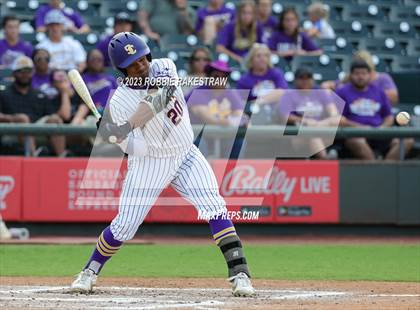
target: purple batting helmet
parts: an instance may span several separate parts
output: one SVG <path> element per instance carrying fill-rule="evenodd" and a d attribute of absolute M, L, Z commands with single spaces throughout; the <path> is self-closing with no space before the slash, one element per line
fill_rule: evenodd
<path fill-rule="evenodd" d="M 150 63 L 151 59 L 152 59 L 150 49 L 141 37 L 131 32 L 120 32 L 122 33 L 115 34 L 111 40 L 108 45 L 108 52 L 112 65 L 124 73 L 125 70 L 120 70 L 126 68 L 132 63 L 136 60 L 145 55 Z"/>

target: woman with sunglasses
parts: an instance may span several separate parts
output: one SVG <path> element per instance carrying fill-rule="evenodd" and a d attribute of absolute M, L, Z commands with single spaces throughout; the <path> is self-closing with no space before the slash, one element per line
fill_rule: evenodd
<path fill-rule="evenodd" d="M 51 74 L 49 66 L 50 55 L 48 51 L 44 49 L 35 49 L 32 55 L 32 59 L 34 63 L 34 67 L 35 71 L 32 78 L 32 87 L 39 90 L 45 94 L 50 99 L 55 97 L 58 95 L 58 91 L 52 84 L 51 78 Z"/>
<path fill-rule="evenodd" d="M 211 54 L 209 50 L 205 47 L 197 47 L 192 53 L 189 59 L 188 68 L 189 72 L 187 77 L 206 77 L 205 67 L 210 63 L 211 59 Z M 194 87 L 189 85 L 182 88 L 183 90 L 184 96 L 190 93 Z"/>

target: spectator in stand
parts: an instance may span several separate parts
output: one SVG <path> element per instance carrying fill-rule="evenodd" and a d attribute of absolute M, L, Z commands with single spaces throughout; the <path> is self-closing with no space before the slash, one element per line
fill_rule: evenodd
<path fill-rule="evenodd" d="M 194 124 L 204 124 L 224 126 L 241 126 L 246 125 L 248 121 L 247 117 L 243 113 L 244 107 L 243 100 L 235 89 L 230 89 L 225 85 L 203 85 L 192 91 L 186 98 L 191 112 L 191 122 Z M 231 71 L 227 63 L 218 60 L 212 62 L 206 66 L 206 77 L 226 79 Z M 222 151 L 224 155 L 233 158 L 238 158 L 242 147 L 243 139 L 235 139 L 232 148 L 232 141 L 222 141 Z M 196 141 L 205 155 L 209 155 L 209 145 L 212 142 L 207 139 L 199 137 Z"/>
<path fill-rule="evenodd" d="M 208 3 L 206 7 L 200 8 L 197 11 L 197 19 L 195 27 L 195 31 L 203 41 L 207 45 L 212 45 L 216 37 L 218 32 L 222 29 L 224 25 L 233 21 L 235 16 L 235 10 L 229 8 L 224 5 L 224 0 L 208 0 Z"/>
<path fill-rule="evenodd" d="M 257 5 L 257 15 L 258 21 L 262 27 L 263 31 L 262 42 L 266 44 L 268 44 L 270 38 L 272 34 L 277 28 L 277 20 L 272 14 L 272 0 L 258 0 L 256 1 Z"/>
<path fill-rule="evenodd" d="M 0 68 L 10 68 L 12 64 L 19 55 L 25 55 L 31 58 L 32 50 L 33 50 L 32 45 L 28 42 L 20 40 L 19 35 L 19 26 L 20 22 L 19 19 L 13 16 L 4 16 L 2 23 L 2 27 L 4 30 L 4 39 L 0 40 Z"/>
<path fill-rule="evenodd" d="M 216 49 L 217 53 L 223 53 L 238 62 L 241 63 L 254 43 L 258 42 L 262 42 L 262 34 L 263 36 L 262 27 L 257 23 L 256 7 L 254 1 L 244 0 L 238 5 L 236 20 L 224 26 L 221 30 L 218 35 Z"/>
<path fill-rule="evenodd" d="M 206 72 L 205 70 L 207 65 L 210 63 L 211 59 L 211 54 L 209 50 L 205 47 L 197 47 L 192 53 L 189 59 L 189 68 L 188 77 L 204 77 L 206 76 Z M 185 95 L 190 93 L 191 91 L 194 87 L 192 86 L 186 86 L 182 88 Z"/>
<path fill-rule="evenodd" d="M 263 97 L 275 89 L 287 89 L 288 85 L 284 77 L 282 70 L 273 67 L 270 58 L 271 54 L 269 49 L 265 44 L 256 43 L 255 42 L 248 55 L 246 65 L 248 70 L 249 71 L 243 74 L 237 84 L 237 89 L 247 89 L 251 90 L 248 99 L 253 102 L 258 97 Z"/>
<path fill-rule="evenodd" d="M 55 69 L 69 70 L 77 68 L 80 71 L 85 68 L 86 53 L 80 42 L 68 36 L 64 36 L 64 28 L 65 16 L 58 10 L 52 10 L 47 13 L 45 20 L 45 24 L 47 25 L 47 32 L 48 36 L 35 47 L 47 50 L 51 54 L 50 63 L 50 68 Z"/>
<path fill-rule="evenodd" d="M 45 94 L 31 87 L 33 63 L 29 57 L 21 56 L 15 60 L 12 66 L 13 74 L 15 82 L 2 91 L 0 91 L 0 122 L 33 123 L 51 123 L 58 124 L 63 123 L 63 120 L 69 120 L 71 112 L 70 93 L 70 83 L 65 77 L 56 85 L 59 90 L 60 96 L 51 100 L 47 98 Z M 62 156 L 66 153 L 65 146 L 65 136 L 50 136 L 50 142 L 56 155 Z M 35 142 L 33 138 L 30 138 L 30 144 L 31 152 L 35 154 Z"/>
<path fill-rule="evenodd" d="M 99 42 L 98 43 L 96 47 L 103 54 L 105 66 L 111 66 L 111 65 L 108 53 L 108 45 L 113 36 L 118 33 L 123 32 L 132 32 L 134 26 L 134 22 L 133 21 L 130 17 L 128 13 L 124 12 L 120 12 L 115 16 L 113 34 L 109 35 L 108 35 Z"/>
<path fill-rule="evenodd" d="M 61 11 L 65 19 L 64 22 L 64 30 L 75 33 L 89 33 L 90 29 L 89 25 L 85 24 L 82 18 L 78 12 L 69 7 L 65 7 L 65 3 L 60 0 L 50 0 L 48 4 L 44 4 L 39 7 L 35 14 L 35 26 L 37 32 L 46 32 L 47 28 L 46 16 L 50 11 L 57 10 Z"/>
<path fill-rule="evenodd" d="M 315 2 L 310 5 L 307 10 L 309 19 L 304 24 L 308 23 L 308 28 L 305 24 L 305 29 L 307 34 L 312 38 L 327 39 L 334 39 L 336 36 L 334 31 L 328 21 L 328 11 L 325 6 L 325 5 L 319 2 Z"/>
<path fill-rule="evenodd" d="M 375 66 L 372 56 L 367 50 L 361 50 L 356 52 L 353 56 L 353 60 L 357 60 L 357 59 L 365 61 L 369 65 L 370 69 L 370 82 L 384 91 L 391 103 L 391 104 L 396 105 L 399 101 L 399 95 L 397 87 L 391 76 L 387 73 L 383 72 L 377 72 Z M 349 81 L 349 75 L 346 75 L 342 81 L 326 81 L 321 84 L 321 87 L 330 89 L 334 90 L 337 89 Z"/>
<path fill-rule="evenodd" d="M 42 92 L 50 99 L 54 98 L 58 95 L 58 91 L 52 84 L 51 76 L 51 72 L 49 66 L 50 55 L 48 51 L 44 49 L 35 49 L 33 53 L 32 59 L 35 67 L 35 71 L 32 77 L 32 87 Z"/>
<path fill-rule="evenodd" d="M 341 115 L 338 110 L 337 106 L 328 90 L 317 89 L 313 77 L 313 73 L 310 68 L 301 67 L 295 71 L 295 89 L 284 92 L 276 108 L 280 120 L 288 124 L 297 126 L 326 127 L 333 126 L 338 127 L 340 121 Z M 294 148 L 301 151 L 306 148 L 318 159 L 329 159 L 323 138 L 315 138 L 298 137 L 290 140 Z"/>
<path fill-rule="evenodd" d="M 293 56 L 304 55 L 320 55 L 322 52 L 305 32 L 301 32 L 299 28 L 299 17 L 294 8 L 286 8 L 281 13 L 279 17 L 279 22 L 277 31 L 274 32 L 271 37 L 268 45 L 273 52 L 286 59 L 291 60 Z"/>
<path fill-rule="evenodd" d="M 187 34 L 192 34 L 194 29 L 195 16 L 195 12 L 188 4 L 187 0 L 164 0 L 158 1 L 142 0 L 138 16 L 138 24 L 145 35 L 151 39 L 157 41 L 164 35 Z"/>
<path fill-rule="evenodd" d="M 371 78 L 371 68 L 365 61 L 357 59 L 352 62 L 350 71 L 349 82 L 337 90 L 337 94 L 345 101 L 345 105 L 341 122 L 342 126 L 374 128 L 385 127 L 391 127 L 394 123 L 394 118 L 391 112 L 391 106 L 388 98 L 383 90 L 370 82 Z M 345 141 L 345 145 L 356 158 L 372 160 L 375 159 L 375 153 L 378 153 L 386 159 L 392 159 L 397 160 L 399 153 L 399 139 L 395 138 L 389 141 L 360 138 L 350 138 Z M 414 143 L 413 139 L 404 139 L 404 143 L 405 153 L 408 153 Z"/>
<path fill-rule="evenodd" d="M 92 49 L 87 56 L 87 65 L 86 69 L 82 75 L 83 80 L 84 80 L 91 95 L 94 103 L 100 113 L 102 114 L 107 104 L 110 93 L 118 87 L 114 77 L 104 72 L 104 58 L 101 52 L 96 49 Z M 84 103 L 80 104 L 76 113 L 71 123 L 74 124 L 82 124 L 86 123 L 94 125 L 97 119 L 93 116 L 89 118 L 90 110 Z"/>

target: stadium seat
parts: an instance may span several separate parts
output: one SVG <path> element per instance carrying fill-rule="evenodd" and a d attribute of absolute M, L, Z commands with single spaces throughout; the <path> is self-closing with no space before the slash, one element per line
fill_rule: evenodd
<path fill-rule="evenodd" d="M 99 33 L 103 33 L 104 32 L 106 27 L 107 27 L 106 22 L 106 17 L 94 16 L 83 16 L 85 23 L 89 25 L 92 31 Z"/>
<path fill-rule="evenodd" d="M 160 47 L 162 51 L 174 51 L 180 54 L 184 57 L 188 57 L 191 53 L 194 48 L 200 45 L 202 45 L 198 38 L 194 35 L 166 35 L 161 38 L 160 43 Z"/>
<path fill-rule="evenodd" d="M 336 61 L 327 55 L 323 55 L 319 56 L 304 56 L 294 57 L 291 63 L 291 68 L 294 73 L 298 68 L 303 67 L 307 67 L 312 69 L 314 73 L 314 78 L 316 81 L 333 80 L 337 79 L 339 70 L 340 69 Z"/>
<path fill-rule="evenodd" d="M 272 55 L 271 60 L 272 63 L 274 67 L 281 69 L 284 72 L 290 70 L 290 64 L 286 59 L 282 57 L 278 57 L 277 55 Z"/>
<path fill-rule="evenodd" d="M 359 49 L 363 49 L 367 50 L 373 54 L 380 55 L 403 55 L 403 49 L 399 41 L 393 38 L 368 38 L 360 40 Z"/>
<path fill-rule="evenodd" d="M 420 54 L 416 55 L 418 56 L 395 56 L 392 61 L 391 66 L 392 72 L 405 72 L 410 71 L 408 72 L 414 71 L 418 71 L 420 75 Z"/>
<path fill-rule="evenodd" d="M 416 56 L 420 55 L 420 41 L 418 40 L 410 40 L 408 43 L 407 47 L 406 48 L 408 57 L 409 56 Z"/>
<path fill-rule="evenodd" d="M 116 1 L 106 0 L 101 3 L 99 11 L 101 16 L 107 17 L 111 16 L 115 16 L 117 14 L 122 11 L 131 12 L 136 13 L 139 8 L 138 2 L 133 0 L 124 0 Z"/>
<path fill-rule="evenodd" d="M 348 40 L 352 40 L 356 39 L 357 40 L 361 38 L 368 37 L 369 35 L 369 29 L 362 22 L 355 20 L 353 21 L 331 21 L 330 23 L 335 32 L 338 37 L 342 37 L 347 39 Z"/>
<path fill-rule="evenodd" d="M 98 42 L 99 38 L 99 36 L 95 33 L 92 32 L 88 34 L 73 34 L 72 37 L 76 40 L 80 42 L 85 49 L 86 50 L 88 51 L 94 48 Z"/>
<path fill-rule="evenodd" d="M 324 53 L 329 54 L 339 54 L 348 55 L 352 54 L 353 50 L 353 48 L 350 42 L 349 42 L 344 38 L 340 36 L 335 39 L 317 39 L 316 42 L 319 47 L 323 49 Z"/>
<path fill-rule="evenodd" d="M 407 22 L 410 24 L 415 25 L 419 25 L 420 23 L 420 2 L 418 6 L 395 6 L 391 7 L 389 14 L 389 17 L 390 21 L 397 22 Z"/>
<path fill-rule="evenodd" d="M 272 8 L 273 14 L 278 16 L 285 8 L 294 8 L 302 20 L 303 18 L 301 17 L 305 16 L 306 8 L 307 8 L 307 4 L 301 2 L 291 1 L 274 0 L 272 6 Z"/>
<path fill-rule="evenodd" d="M 5 1 L 0 1 L 2 2 L 1 7 L 1 16 L 10 15 L 14 15 L 21 19 L 33 19 L 33 16 L 35 12 L 38 8 L 39 6 L 39 2 L 37 1 L 17 0 L 9 0 Z"/>
<path fill-rule="evenodd" d="M 404 21 L 405 22 L 387 22 L 385 23 L 381 22 L 375 24 L 373 33 L 375 37 L 388 37 L 396 39 L 401 39 L 414 38 L 416 33 L 414 27 L 410 26 L 410 24 Z"/>
<path fill-rule="evenodd" d="M 86 16 L 96 16 L 98 15 L 98 11 L 96 7 L 89 1 L 84 0 L 81 0 L 77 1 L 64 1 L 66 5 L 66 7 L 69 7 L 79 12 L 83 17 Z"/>
<path fill-rule="evenodd" d="M 29 42 L 33 45 L 36 45 L 38 42 L 36 37 L 36 33 L 21 33 L 20 36 L 21 39 L 25 41 Z"/>
<path fill-rule="evenodd" d="M 409 6 L 412 5 L 420 5 L 420 0 L 403 0 L 404 4 Z"/>
<path fill-rule="evenodd" d="M 373 4 L 368 5 L 347 5 L 343 8 L 342 17 L 344 21 L 359 21 L 365 24 L 369 24 L 374 23 L 380 21 L 385 21 L 385 16 L 384 12 L 381 8 Z"/>

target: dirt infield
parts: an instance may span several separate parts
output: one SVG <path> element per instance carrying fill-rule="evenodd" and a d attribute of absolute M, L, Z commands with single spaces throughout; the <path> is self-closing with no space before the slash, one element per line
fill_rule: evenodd
<path fill-rule="evenodd" d="M 252 298 L 238 298 L 232 297 L 228 282 L 223 279 L 210 279 L 194 278 L 176 279 L 154 278 L 101 278 L 94 293 L 89 295 L 77 294 L 70 294 L 68 286 L 72 279 L 64 277 L 57 278 L 47 277 L 0 277 L 0 303 L 3 309 L 30 309 L 34 308 L 49 309 L 203 309 L 420 309 L 420 283 L 378 282 L 313 281 L 293 281 L 263 280 L 255 279 L 254 284 L 257 290 L 257 296 Z"/>

